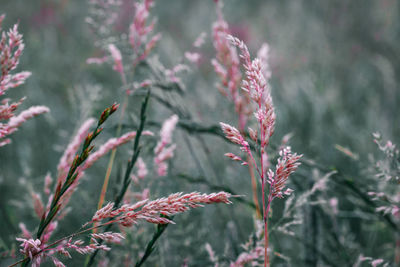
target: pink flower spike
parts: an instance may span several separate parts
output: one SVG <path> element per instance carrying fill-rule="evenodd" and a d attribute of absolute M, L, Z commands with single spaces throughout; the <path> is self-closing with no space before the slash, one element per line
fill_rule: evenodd
<path fill-rule="evenodd" d="M 150 194 L 150 190 L 149 188 L 145 188 L 142 192 L 141 196 L 141 200 L 144 200 L 149 198 Z"/>
<path fill-rule="evenodd" d="M 135 4 L 135 14 L 133 22 L 129 28 L 129 40 L 133 50 L 137 52 L 143 42 L 145 42 L 148 38 L 150 33 L 153 31 L 155 23 L 155 20 L 154 20 L 148 24 L 148 19 L 150 14 L 149 10 L 154 4 L 152 0 L 147 0 L 143 2 L 145 3 L 137 2 Z"/>
<path fill-rule="evenodd" d="M 154 136 L 154 133 L 148 130 L 146 130 L 142 132 L 142 135 L 147 136 Z"/>
<path fill-rule="evenodd" d="M 156 163 L 160 163 L 170 159 L 173 157 L 174 153 L 173 153 L 176 148 L 176 147 L 175 143 L 167 148 L 165 148 L 156 156 L 155 161 Z"/>
<path fill-rule="evenodd" d="M 157 164 L 157 175 L 161 177 L 166 176 L 168 172 L 168 164 L 165 162 L 160 162 L 155 164 Z"/>
<path fill-rule="evenodd" d="M 196 64 L 199 63 L 201 56 L 199 53 L 185 52 L 184 54 L 186 59 L 191 62 Z"/>
<path fill-rule="evenodd" d="M 206 36 L 207 36 L 206 32 L 201 32 L 203 33 L 200 33 L 198 37 L 196 39 L 193 44 L 194 47 L 199 48 L 204 44 Z"/>
<path fill-rule="evenodd" d="M 290 174 L 294 172 L 298 167 L 301 164 L 298 162 L 302 155 L 297 155 L 296 153 L 292 154 L 290 147 L 287 147 L 280 151 L 280 157 L 276 166 L 276 170 L 274 176 L 269 173 L 269 182 L 271 185 L 272 197 L 283 197 L 282 191 Z"/>
<path fill-rule="evenodd" d="M 142 81 L 139 86 L 143 88 L 144 87 L 148 87 L 152 85 L 153 83 L 153 81 L 147 79 L 147 80 Z"/>
<path fill-rule="evenodd" d="M 161 40 L 162 36 L 162 34 L 161 33 L 157 33 L 157 34 L 153 36 L 147 44 L 146 44 L 144 53 L 143 54 L 141 57 L 142 57 L 142 59 L 146 58 L 154 48 L 159 41 Z"/>
<path fill-rule="evenodd" d="M 105 56 L 101 58 L 88 58 L 86 61 L 87 64 L 95 64 L 100 65 L 107 61 L 107 57 Z"/>
<path fill-rule="evenodd" d="M 287 188 L 283 194 L 288 196 L 292 194 L 291 193 L 295 190 L 293 190 L 289 188 Z"/>
<path fill-rule="evenodd" d="M 126 92 L 127 95 L 132 95 L 137 89 L 142 88 L 150 87 L 153 83 L 153 81 L 146 79 L 148 80 L 145 80 L 140 83 L 138 83 L 134 82 L 132 87 L 127 89 Z"/>
<path fill-rule="evenodd" d="M 3 20 L 4 20 L 5 16 L 5 14 L 1 14 L 3 15 L 0 15 L 0 28 L 1 28 Z"/>
<path fill-rule="evenodd" d="M 148 171 L 148 170 L 145 163 L 141 157 L 139 157 L 136 163 L 137 165 L 137 177 L 140 179 L 144 179 L 146 175 L 147 177 Z"/>
<path fill-rule="evenodd" d="M 242 161 L 241 165 L 246 166 L 244 165 L 248 165 L 248 162 L 243 160 L 242 158 L 232 153 L 225 153 L 224 155 L 235 161 Z"/>
<path fill-rule="evenodd" d="M 0 143 L 0 147 L 4 146 L 11 143 L 11 140 L 9 139 L 4 139 L 6 140 L 2 140 Z"/>
<path fill-rule="evenodd" d="M 131 131 L 133 132 L 129 132 L 118 138 L 111 138 L 95 152 L 89 155 L 87 159 L 85 164 L 80 171 L 86 170 L 87 169 L 93 165 L 93 163 L 113 149 L 130 141 L 136 137 L 136 131 Z M 141 135 L 152 135 L 152 132 L 147 131 L 143 131 Z"/>
<path fill-rule="evenodd" d="M 11 129 L 15 129 L 17 128 L 24 122 L 31 118 L 41 114 L 46 113 L 50 111 L 48 107 L 42 106 L 33 106 L 26 110 L 25 110 L 15 117 L 12 117 L 9 121 L 8 125 Z"/>
<path fill-rule="evenodd" d="M 218 20 L 213 25 L 213 44 L 217 55 L 211 61 L 215 71 L 221 80 L 217 85 L 218 90 L 231 101 L 234 103 L 236 112 L 239 118 L 239 128 L 241 131 L 245 129 L 245 126 L 252 109 L 249 101 L 249 97 L 247 93 L 240 94 L 239 90 L 241 87 L 242 74 L 240 68 L 240 60 L 234 45 L 229 41 L 227 37 L 230 33 L 227 22 L 223 18 L 220 5 L 218 5 L 217 14 L 218 12 Z"/>
<path fill-rule="evenodd" d="M 257 58 L 259 58 L 261 63 L 261 69 L 264 76 L 266 80 L 269 80 L 271 77 L 271 69 L 269 64 L 270 56 L 270 48 L 268 44 L 266 43 L 264 43 L 261 47 L 257 53 Z"/>
<path fill-rule="evenodd" d="M 377 260 L 373 260 L 371 263 L 372 266 L 375 267 L 384 262 L 384 260 L 382 259 L 375 259 Z"/>
<path fill-rule="evenodd" d="M 122 240 L 126 238 L 121 234 L 119 233 L 109 232 L 105 232 L 103 233 L 95 233 L 91 234 L 91 237 L 95 239 L 100 239 L 105 241 L 109 243 L 121 243 Z"/>
<path fill-rule="evenodd" d="M 114 65 L 113 69 L 118 72 L 122 75 L 123 75 L 124 71 L 122 61 L 122 57 L 120 52 L 117 47 L 113 44 L 110 44 L 108 47 L 109 52 L 110 52 L 112 57 L 114 61 Z"/>
<path fill-rule="evenodd" d="M 38 218 L 41 219 L 44 213 L 44 207 L 41 198 L 39 194 L 35 193 L 32 192 L 31 197 L 32 197 L 33 205 L 35 212 Z"/>
<path fill-rule="evenodd" d="M 53 264 L 57 267 L 65 267 L 65 266 L 60 260 L 53 256 L 51 256 L 51 258 L 53 262 Z"/>
<path fill-rule="evenodd" d="M 240 133 L 236 128 L 230 125 L 220 122 L 221 129 L 222 129 L 225 135 L 225 137 L 233 143 L 238 144 L 244 147 L 248 147 L 249 146 Z"/>
<path fill-rule="evenodd" d="M 114 205 L 114 203 L 109 203 L 97 211 L 96 212 L 91 221 L 93 222 L 100 221 L 104 218 L 107 218 L 109 216 L 113 209 Z"/>
<path fill-rule="evenodd" d="M 338 199 L 336 197 L 332 197 L 334 198 L 329 199 L 329 205 L 334 215 L 337 215 L 338 213 Z"/>
<path fill-rule="evenodd" d="M 166 161 L 170 159 L 174 156 L 174 150 L 176 149 L 176 145 L 174 144 L 167 148 L 164 147 L 159 153 L 158 153 L 154 159 L 154 162 L 157 167 L 157 172 L 159 176 L 165 176 L 167 175 L 168 165 Z"/>
<path fill-rule="evenodd" d="M 110 248 L 104 245 L 100 245 L 95 243 L 89 244 L 91 245 L 82 246 L 84 242 L 80 240 L 78 240 L 72 243 L 71 239 L 70 241 L 63 246 L 66 248 L 70 248 L 81 254 L 87 254 L 95 252 L 96 250 L 100 250 L 109 251 L 110 249 Z"/>
<path fill-rule="evenodd" d="M 25 71 L 19 73 L 12 75 L 13 74 L 5 75 L 0 78 L 0 96 L 3 95 L 6 90 L 17 87 L 23 84 L 28 77 L 31 76 L 31 72 Z"/>
<path fill-rule="evenodd" d="M 45 175 L 44 190 L 45 194 L 49 195 L 50 193 L 50 188 L 52 181 L 51 174 L 49 173 L 47 173 L 46 177 Z"/>
<path fill-rule="evenodd" d="M 27 229 L 25 224 L 23 223 L 19 223 L 19 225 L 18 225 L 22 232 L 24 238 L 29 239 L 33 238 L 32 237 L 32 233 Z"/>
<path fill-rule="evenodd" d="M 77 151 L 82 142 L 84 141 L 88 133 L 90 128 L 96 121 L 94 118 L 89 118 L 82 124 L 77 133 L 67 147 L 62 157 L 61 158 L 57 168 L 60 176 L 67 173 Z"/>
<path fill-rule="evenodd" d="M 173 115 L 165 121 L 164 122 L 160 131 L 160 135 L 161 139 L 159 143 L 157 145 L 155 151 L 155 153 L 159 152 L 159 150 L 163 148 L 166 144 L 170 144 L 171 142 L 172 137 L 172 133 L 174 130 L 179 119 L 180 118 L 176 115 Z"/>
<path fill-rule="evenodd" d="M 17 241 L 21 242 L 20 247 L 21 247 L 20 252 L 31 259 L 33 267 L 35 263 L 36 265 L 34 266 L 39 266 L 41 262 L 42 256 L 41 254 L 38 254 L 41 249 L 41 241 L 38 239 L 34 240 L 32 239 L 16 238 Z"/>
<path fill-rule="evenodd" d="M 166 176 L 168 168 L 167 160 L 173 157 L 173 153 L 177 145 L 172 145 L 167 148 L 166 146 L 170 144 L 172 140 L 172 134 L 177 124 L 179 119 L 177 115 L 173 115 L 164 122 L 160 131 L 160 135 L 161 139 L 157 144 L 154 150 L 155 155 L 154 159 L 154 163 L 157 169 L 158 176 Z"/>
<path fill-rule="evenodd" d="M 252 140 L 257 143 L 258 141 L 258 135 L 257 130 L 251 129 L 253 128 L 248 127 L 249 135 Z"/>
<path fill-rule="evenodd" d="M 247 266 L 247 264 L 254 266 L 258 263 L 261 257 L 264 257 L 264 247 L 258 246 L 257 246 L 248 252 L 244 252 L 240 254 L 235 262 L 231 262 L 230 267 L 242 267 Z"/>
<path fill-rule="evenodd" d="M 161 217 L 163 215 L 171 216 L 177 214 L 187 211 L 191 208 L 201 207 L 205 204 L 222 203 L 229 204 L 232 202 L 228 199 L 233 196 L 229 193 L 223 192 L 208 194 L 202 194 L 195 192 L 186 194 L 176 193 L 164 198 L 162 198 L 151 201 L 145 200 L 138 202 L 132 205 L 125 205 L 116 210 L 112 211 L 112 206 L 110 204 L 98 211 L 96 213 L 92 220 L 93 221 L 100 221 L 107 218 L 110 218 L 124 226 L 131 226 L 135 224 L 140 220 L 144 220 L 150 223 L 160 224 L 173 223 L 171 220 Z"/>
<path fill-rule="evenodd" d="M 44 234 L 41 239 L 42 243 L 45 244 L 48 242 L 51 236 L 56 229 L 58 225 L 58 221 L 53 221 L 55 222 L 50 222 L 44 233 Z"/>
<path fill-rule="evenodd" d="M 296 170 L 300 163 L 298 162 L 302 155 L 292 154 L 289 147 L 282 150 L 276 166 L 276 170 L 274 173 L 269 167 L 268 156 L 266 152 L 270 137 L 274 134 L 276 116 L 268 82 L 270 76 L 270 72 L 268 62 L 268 56 L 269 49 L 267 45 L 263 45 L 259 52 L 259 57 L 252 60 L 248 49 L 244 42 L 226 33 L 224 36 L 231 46 L 235 46 L 240 50 L 240 58 L 244 61 L 243 66 L 246 76 L 241 85 L 248 102 L 239 102 L 240 106 L 247 105 L 253 106 L 255 110 L 250 109 L 243 113 L 237 112 L 239 115 L 239 127 L 240 131 L 229 125 L 221 123 L 221 127 L 226 137 L 233 143 L 241 145 L 241 150 L 246 151 L 251 161 L 254 165 L 261 179 L 262 185 L 262 195 L 264 226 L 264 247 L 259 250 L 263 253 L 265 266 L 269 266 L 268 245 L 268 218 L 272 200 L 277 197 L 280 198 L 293 192 L 290 188 L 284 190 L 289 175 Z M 260 148 L 260 155 L 259 169 L 248 144 L 240 133 L 244 131 L 247 115 L 253 113 L 258 125 L 258 133 L 249 127 L 249 133 L 250 137 Z M 218 66 L 218 73 L 223 79 L 227 69 L 221 64 L 217 64 L 214 60 L 214 66 Z M 269 186 L 269 192 L 267 201 L 266 198 L 265 186 L 268 182 Z M 231 264 L 231 266 L 241 266 L 252 261 Z M 219 44 L 224 42 L 222 40 L 213 44 L 217 48 Z M 219 12 L 219 23 L 222 19 L 221 11 Z M 226 84 L 233 83 L 226 78 Z M 214 36 L 214 40 L 218 40 L 218 36 Z M 223 28 L 223 23 L 220 23 L 220 27 Z M 249 255 L 242 255 L 245 257 L 251 256 Z M 231 51 L 236 50 L 230 47 Z M 237 92 L 236 95 L 231 94 L 237 98 Z M 220 58 L 216 58 L 221 62 Z M 236 107 L 236 111 L 240 110 Z"/>
<path fill-rule="evenodd" d="M 232 159 L 233 160 L 238 161 L 242 161 L 242 159 L 238 156 L 232 153 L 225 153 L 224 155 Z"/>
<path fill-rule="evenodd" d="M 24 83 L 25 81 L 31 74 L 30 72 L 22 72 L 14 74 L 9 73 L 14 70 L 18 66 L 20 57 L 24 49 L 24 45 L 22 39 L 22 35 L 18 31 L 18 24 L 15 24 L 6 34 L 4 31 L 0 32 L 0 43 L 1 59 L 0 66 L 1 70 L 0 85 L 0 96 L 4 94 L 6 90 L 16 87 Z M 4 18 L 3 14 L 1 18 L 0 25 Z"/>

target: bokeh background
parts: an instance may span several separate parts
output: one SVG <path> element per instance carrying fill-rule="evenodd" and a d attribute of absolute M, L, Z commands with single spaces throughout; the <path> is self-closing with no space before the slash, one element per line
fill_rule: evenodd
<path fill-rule="evenodd" d="M 374 143 L 372 133 L 377 131 L 395 143 L 400 142 L 400 45 L 400 3 L 394 0 L 280 1 L 255 1 L 225 0 L 223 12 L 233 34 L 246 41 L 253 56 L 264 41 L 271 47 L 271 88 L 277 115 L 276 131 L 272 139 L 271 160 L 273 164 L 276 150 L 285 134 L 293 133 L 290 143 L 292 150 L 304 154 L 306 161 L 290 179 L 290 187 L 294 189 L 296 197 L 309 190 L 331 170 L 339 171 L 329 178 L 322 189 L 295 210 L 295 217 L 303 222 L 292 227 L 293 235 L 277 231 L 271 232 L 271 242 L 274 250 L 288 258 L 273 257 L 273 266 L 353 266 L 360 254 L 384 259 L 394 267 L 395 241 L 399 223 L 390 226 L 385 218 L 374 211 L 374 204 L 368 200 L 367 192 L 375 189 L 378 183 L 373 174 L 374 161 L 383 155 Z M 86 64 L 86 59 L 101 54 L 93 32 L 84 20 L 91 14 L 87 1 L 56 0 L 52 1 L 1 0 L 0 13 L 6 13 L 3 30 L 18 22 L 26 45 L 19 68 L 34 73 L 24 85 L 10 91 L 6 96 L 16 100 L 26 95 L 24 106 L 45 105 L 52 109 L 50 113 L 27 122 L 12 137 L 12 144 L 0 148 L 0 251 L 16 247 L 15 237 L 19 235 L 18 223 L 23 222 L 33 231 L 38 224 L 32 209 L 30 191 L 42 191 L 44 177 L 48 171 L 55 176 L 58 161 L 74 132 L 87 117 L 96 116 L 107 106 L 115 102 L 121 103 L 125 95 L 119 77 L 109 64 L 99 66 Z M 233 105 L 217 92 L 215 84 L 218 80 L 209 61 L 216 55 L 212 43 L 211 27 L 216 18 L 215 1 L 157 1 L 150 14 L 158 20 L 154 30 L 163 34 L 162 40 L 154 52 L 165 67 L 170 68 L 183 61 L 183 53 L 191 49 L 193 42 L 202 31 L 207 33 L 206 43 L 200 50 L 202 60 L 183 76 L 184 94 L 167 94 L 168 99 L 182 112 L 181 119 L 195 122 L 205 127 L 215 126 L 221 121 L 236 125 Z M 254 231 L 253 209 L 239 201 L 229 206 L 209 206 L 176 216 L 176 224 L 168 228 L 146 266 L 213 266 L 203 245 L 209 242 L 224 265 L 235 259 L 242 250 L 241 246 Z M 170 164 L 169 175 L 163 178 L 149 177 L 147 183 L 153 199 L 175 192 L 211 192 L 221 188 L 227 188 L 251 201 L 250 180 L 247 169 L 225 158 L 224 153 L 239 150 L 216 134 L 191 132 L 179 127 L 173 137 L 177 145 L 176 155 Z M 73 210 L 62 222 L 56 236 L 61 237 L 79 228 L 94 213 L 108 160 L 106 156 L 89 171 L 71 203 Z M 149 240 L 154 228 L 143 223 L 129 232 L 126 246 L 116 246 L 109 266 L 120 265 L 127 254 L 135 260 Z M 155 100 L 151 98 L 148 129 L 158 132 L 160 123 L 174 113 Z M 126 0 L 113 34 L 120 37 L 133 16 L 133 1 Z M 142 95 L 131 96 L 124 130 L 134 130 Z M 130 153 L 128 145 L 119 151 L 111 180 L 116 189 L 118 172 L 123 170 Z M 285 200 L 276 200 L 273 207 L 272 225 L 282 217 Z M 151 151 L 157 140 L 143 138 L 143 157 L 151 163 Z M 116 115 L 107 126 L 102 137 L 103 141 L 113 136 L 118 120 Z M 84 256 L 74 255 L 73 259 L 65 261 L 68 266 L 80 266 Z M 148 76 L 145 68 L 134 75 L 139 82 Z M 338 212 L 334 213 L 329 203 L 332 198 L 338 199 Z M 140 191 L 145 185 L 133 185 L 132 191 Z M 338 145 L 352 152 L 351 156 L 338 149 Z M 182 173 L 194 179 L 182 179 Z M 111 200 L 114 188 L 110 188 L 109 195 Z M 5 265 L 13 260 L 2 259 Z"/>

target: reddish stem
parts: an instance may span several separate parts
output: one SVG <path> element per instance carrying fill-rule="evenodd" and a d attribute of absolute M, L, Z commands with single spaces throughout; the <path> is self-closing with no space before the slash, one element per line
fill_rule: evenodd
<path fill-rule="evenodd" d="M 255 205 L 257 219 L 261 219 L 262 217 L 259 202 L 257 194 L 257 183 L 256 178 L 254 174 L 254 169 L 253 165 L 249 164 L 249 172 L 251 177 L 253 196 L 253 201 Z M 250 159 L 248 155 L 247 160 L 248 162 Z"/>
<path fill-rule="evenodd" d="M 264 255 L 265 253 L 264 260 L 264 267 L 265 267 L 269 266 L 268 247 L 268 229 L 267 214 L 265 204 L 265 182 L 263 177 L 262 179 L 262 192 L 263 210 L 264 229 Z M 269 209 L 269 204 L 268 207 Z"/>
<path fill-rule="evenodd" d="M 261 117 L 259 120 L 260 132 L 261 141 L 260 144 L 261 147 L 260 152 L 261 177 L 262 187 L 262 193 L 263 209 L 264 231 L 264 254 L 265 252 L 264 259 L 264 267 L 269 267 L 268 242 L 268 215 L 270 206 L 271 194 L 271 188 L 270 188 L 268 200 L 268 206 L 266 209 L 265 204 L 266 204 L 265 199 L 265 182 L 264 161 L 263 156 L 264 158 L 265 146 L 265 133 Z M 262 109 L 261 96 L 258 102 L 258 109 L 260 110 Z"/>
<path fill-rule="evenodd" d="M 271 188 L 272 188 L 272 186 L 271 184 L 269 192 L 268 201 L 266 212 L 266 219 L 264 223 L 265 231 L 265 252 L 267 256 L 266 258 L 266 262 L 265 266 L 269 266 L 269 257 L 267 253 L 268 246 L 269 242 L 268 235 L 268 216 L 270 209 L 271 204 L 273 199 Z"/>

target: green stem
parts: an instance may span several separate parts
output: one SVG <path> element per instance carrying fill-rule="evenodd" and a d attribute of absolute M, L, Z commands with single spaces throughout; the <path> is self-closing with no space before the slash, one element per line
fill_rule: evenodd
<path fill-rule="evenodd" d="M 114 209 L 117 209 L 120 205 L 131 182 L 130 175 L 139 155 L 141 148 L 139 145 L 139 142 L 145 125 L 146 119 L 146 111 L 148 104 L 150 96 L 150 92 L 148 92 L 145 99 L 142 104 L 140 114 L 140 123 L 134 142 L 133 150 L 134 152 L 132 157 L 130 161 L 128 161 L 127 166 L 121 188 L 118 194 L 115 199 L 114 204 Z M 98 254 L 98 249 L 92 254 L 86 258 L 85 266 L 88 267 L 94 263 L 96 255 Z M 111 228 L 111 224 L 104 229 L 107 231 Z M 102 240 L 98 241 L 101 245 Z"/>
<path fill-rule="evenodd" d="M 155 244 L 156 242 L 166 229 L 167 228 L 169 224 L 160 224 L 156 226 L 158 227 L 157 228 L 152 238 L 147 245 L 143 256 L 142 257 L 135 265 L 135 267 L 140 267 L 147 259 L 155 249 Z M 165 217 L 171 220 L 173 219 L 173 217 L 171 218 L 167 216 L 162 216 Z"/>

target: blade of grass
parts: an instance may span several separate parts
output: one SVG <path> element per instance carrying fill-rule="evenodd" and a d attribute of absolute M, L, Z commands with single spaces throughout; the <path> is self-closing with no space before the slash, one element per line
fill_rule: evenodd
<path fill-rule="evenodd" d="M 168 226 L 170 224 L 158 224 L 156 230 L 154 233 L 152 238 L 147 245 L 143 256 L 142 257 L 135 265 L 135 267 L 140 267 L 148 258 L 155 249 L 155 244 L 160 237 L 164 232 Z M 163 216 L 161 217 L 165 217 L 168 219 L 173 220 L 173 217 Z"/>
<path fill-rule="evenodd" d="M 115 198 L 114 205 L 114 209 L 117 209 L 120 205 L 131 182 L 130 176 L 141 150 L 139 143 L 145 125 L 146 119 L 146 111 L 148 104 L 150 96 L 150 92 L 149 91 L 141 106 L 140 117 L 140 122 L 134 142 L 133 150 L 134 152 L 131 159 L 128 161 L 126 169 L 122 183 L 119 191 Z M 85 266 L 90 266 L 94 263 L 96 255 L 98 254 L 98 249 L 95 252 L 87 257 L 85 262 Z M 105 232 L 109 230 L 113 226 L 110 224 L 105 227 Z M 100 240 L 99 243 L 102 244 L 103 240 Z"/>

